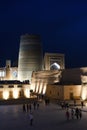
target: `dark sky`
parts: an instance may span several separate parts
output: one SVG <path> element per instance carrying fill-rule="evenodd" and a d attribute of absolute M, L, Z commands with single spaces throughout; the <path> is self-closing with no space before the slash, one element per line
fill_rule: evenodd
<path fill-rule="evenodd" d="M 26 33 L 33 34 L 40 34 L 42 38 L 43 48 L 44 51 L 47 52 L 64 53 L 65 55 L 65 60 L 66 68 L 83 67 L 87 66 L 87 58 L 86 60 L 87 52 L 87 2 L 83 1 L 79 2 L 75 0 L 69 0 L 65 2 L 64 1 L 66 0 L 15 0 L 1 0 L 0 3 L 0 66 L 4 65 L 6 59 L 11 59 L 13 63 L 18 57 L 18 54 L 20 38 L 21 35 Z"/>

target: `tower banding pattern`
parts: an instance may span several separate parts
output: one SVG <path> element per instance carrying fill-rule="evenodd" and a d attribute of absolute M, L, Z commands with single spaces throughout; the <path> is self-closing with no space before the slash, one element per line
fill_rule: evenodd
<path fill-rule="evenodd" d="M 25 80 L 29 80 L 27 79 L 31 80 L 31 76 L 33 71 L 43 70 L 42 69 L 42 53 L 41 40 L 39 35 L 31 35 L 25 34 L 27 35 L 22 35 L 20 39 L 20 45 L 19 52 L 18 67 L 18 80 L 24 81 Z"/>

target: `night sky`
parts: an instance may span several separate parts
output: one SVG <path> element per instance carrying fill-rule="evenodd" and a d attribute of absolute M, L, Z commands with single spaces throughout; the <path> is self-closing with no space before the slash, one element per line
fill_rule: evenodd
<path fill-rule="evenodd" d="M 65 60 L 66 68 L 72 68 L 83 67 L 87 66 L 87 15 L 87 2 L 77 2 L 76 0 L 72 0 L 64 2 L 66 0 L 15 0 L 1 0 L 0 3 L 0 66 L 6 65 L 5 64 L 6 59 L 11 59 L 12 63 L 18 59 L 18 53 L 20 41 L 20 36 L 26 33 L 33 34 L 40 34 L 42 39 L 43 49 L 44 52 L 64 53 L 65 55 Z"/>

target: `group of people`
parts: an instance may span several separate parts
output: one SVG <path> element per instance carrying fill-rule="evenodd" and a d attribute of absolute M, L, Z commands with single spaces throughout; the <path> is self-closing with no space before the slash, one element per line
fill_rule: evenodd
<path fill-rule="evenodd" d="M 66 116 L 67 120 L 69 120 L 71 116 L 71 119 L 77 118 L 75 119 L 81 119 L 82 117 L 82 110 L 77 107 L 78 108 L 73 109 L 72 107 L 71 109 L 71 113 L 68 108 L 66 111 Z"/>
<path fill-rule="evenodd" d="M 25 104 L 23 104 L 23 112 L 31 112 L 32 108 L 32 106 L 34 110 L 39 108 L 39 102 L 34 101 L 33 103 Z"/>
<path fill-rule="evenodd" d="M 25 104 L 23 104 L 23 112 L 29 112 L 29 117 L 31 127 L 32 126 L 34 118 L 33 114 L 32 109 L 34 110 L 39 108 L 39 102 L 34 101 L 33 103 Z"/>

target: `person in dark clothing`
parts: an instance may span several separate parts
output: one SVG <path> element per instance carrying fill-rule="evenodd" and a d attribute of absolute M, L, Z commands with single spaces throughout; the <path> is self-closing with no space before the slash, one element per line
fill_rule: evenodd
<path fill-rule="evenodd" d="M 34 111 L 36 108 L 36 102 L 34 100 L 33 107 L 34 105 Z"/>
<path fill-rule="evenodd" d="M 70 114 L 67 108 L 66 115 L 67 120 L 69 120 Z"/>
<path fill-rule="evenodd" d="M 39 102 L 37 102 L 37 110 L 39 107 Z"/>
<path fill-rule="evenodd" d="M 81 120 L 82 116 L 82 112 L 80 108 L 79 110 L 79 117 Z"/>
<path fill-rule="evenodd" d="M 82 100 L 81 103 L 82 109 L 84 105 L 83 101 Z"/>
<path fill-rule="evenodd" d="M 31 112 L 32 107 L 30 103 L 29 106 L 29 111 Z"/>
<path fill-rule="evenodd" d="M 76 108 L 75 113 L 76 118 L 78 119 L 79 115 L 79 110 L 80 109 Z"/>
<path fill-rule="evenodd" d="M 29 109 L 29 105 L 27 103 L 27 113 Z"/>
<path fill-rule="evenodd" d="M 74 119 L 74 111 L 72 107 L 71 112 L 71 118 Z"/>
<path fill-rule="evenodd" d="M 23 112 L 26 112 L 26 108 L 24 103 L 23 106 Z"/>

